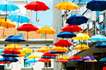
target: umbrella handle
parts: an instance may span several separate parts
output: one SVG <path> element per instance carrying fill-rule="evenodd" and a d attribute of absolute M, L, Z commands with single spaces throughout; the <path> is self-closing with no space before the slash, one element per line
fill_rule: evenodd
<path fill-rule="evenodd" d="M 87 9 L 81 14 L 83 15 L 89 10 Z"/>

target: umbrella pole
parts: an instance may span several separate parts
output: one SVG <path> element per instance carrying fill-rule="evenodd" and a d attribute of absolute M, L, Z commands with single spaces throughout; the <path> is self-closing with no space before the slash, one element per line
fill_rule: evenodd
<path fill-rule="evenodd" d="M 29 35 L 27 31 L 27 35 L 26 38 L 28 42 Z"/>
<path fill-rule="evenodd" d="M 89 10 L 87 9 L 81 14 L 83 15 Z"/>
<path fill-rule="evenodd" d="M 38 22 L 38 17 L 37 19 L 38 15 L 37 10 L 36 12 L 36 22 Z"/>
<path fill-rule="evenodd" d="M 3 32 L 2 36 L 4 39 L 5 35 L 5 28 L 3 28 Z"/>

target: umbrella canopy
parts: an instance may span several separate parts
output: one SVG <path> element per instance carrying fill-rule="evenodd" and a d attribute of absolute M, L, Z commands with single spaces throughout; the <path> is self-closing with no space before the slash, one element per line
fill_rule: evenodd
<path fill-rule="evenodd" d="M 89 40 L 90 38 L 90 36 L 88 34 L 84 33 L 78 33 L 77 36 L 72 38 L 74 40 Z"/>
<path fill-rule="evenodd" d="M 60 55 L 56 58 L 60 59 L 69 60 L 70 57 L 67 55 Z"/>
<path fill-rule="evenodd" d="M 22 31 L 27 31 L 27 32 L 39 30 L 37 29 L 39 28 L 31 24 L 24 24 L 20 26 L 17 28 L 17 30 Z"/>
<path fill-rule="evenodd" d="M 3 49 L 10 49 L 8 50 L 14 49 L 18 50 L 19 48 L 19 50 L 23 48 L 18 44 L 9 44 Z"/>
<path fill-rule="evenodd" d="M 20 54 L 20 50 L 18 49 L 13 48 L 15 49 L 8 48 L 10 49 L 4 49 L 3 53 L 6 54 Z"/>
<path fill-rule="evenodd" d="M 55 61 L 64 63 L 68 62 L 68 60 L 60 58 L 59 58 Z"/>
<path fill-rule="evenodd" d="M 0 4 L 0 11 L 10 11 L 8 12 L 13 11 L 14 11 L 18 9 L 19 9 L 19 7 L 13 4 Z"/>
<path fill-rule="evenodd" d="M 36 55 L 32 54 L 27 57 L 30 59 L 34 59 L 39 58 L 41 57 Z"/>
<path fill-rule="evenodd" d="M 76 50 L 80 50 L 80 51 L 89 49 L 89 46 L 85 44 L 80 44 L 78 45 L 77 45 L 73 48 Z"/>
<path fill-rule="evenodd" d="M 42 55 L 44 56 L 52 56 L 56 57 L 58 55 L 54 54 L 49 53 L 51 52 L 47 52 Z"/>
<path fill-rule="evenodd" d="M 84 61 L 89 60 L 95 60 L 94 56 L 86 56 L 82 58 Z"/>
<path fill-rule="evenodd" d="M 95 46 L 97 48 L 106 48 L 106 42 L 97 42 Z"/>
<path fill-rule="evenodd" d="M 40 52 L 44 52 L 42 53 L 50 51 L 50 48 L 47 46 L 43 46 L 35 51 Z"/>
<path fill-rule="evenodd" d="M 34 63 L 38 61 L 35 59 L 28 59 L 24 62 L 29 63 Z"/>
<path fill-rule="evenodd" d="M 66 23 L 68 23 L 70 25 L 80 25 L 84 23 L 87 23 L 88 20 L 89 19 L 84 16 L 76 15 L 72 15 L 74 16 L 70 16 L 66 21 Z"/>
<path fill-rule="evenodd" d="M 57 37 L 64 38 L 71 38 L 76 36 L 77 35 L 71 32 L 60 32 L 57 36 Z"/>
<path fill-rule="evenodd" d="M 17 58 L 5 57 L 3 61 L 6 62 L 17 62 L 19 60 Z"/>
<path fill-rule="evenodd" d="M 106 57 L 104 57 L 99 60 L 100 61 L 106 62 Z"/>
<path fill-rule="evenodd" d="M 39 1 L 34 1 L 32 2 L 31 2 L 26 5 L 25 6 L 26 9 L 36 11 L 44 11 L 49 9 L 47 5 L 43 2 Z"/>
<path fill-rule="evenodd" d="M 23 23 L 28 23 L 30 21 L 28 17 L 19 15 L 9 15 L 7 18 L 12 21 L 14 22 Z"/>
<path fill-rule="evenodd" d="M 10 42 L 24 42 L 25 41 L 23 36 L 21 35 L 12 35 L 8 36 L 5 40 L 5 41 Z"/>
<path fill-rule="evenodd" d="M 22 31 L 26 31 L 27 33 L 27 41 L 29 36 L 28 33 L 28 32 L 33 31 L 39 30 L 37 29 L 39 28 L 31 24 L 24 24 L 20 26 L 17 28 L 17 30 Z"/>
<path fill-rule="evenodd" d="M 22 52 L 24 52 L 22 53 L 28 54 L 32 52 L 32 49 L 28 47 L 23 48 L 21 51 Z"/>
<path fill-rule="evenodd" d="M 56 46 L 50 49 L 53 51 L 60 52 L 68 52 L 68 49 L 66 47 L 62 47 Z"/>
<path fill-rule="evenodd" d="M 51 59 L 56 59 L 56 57 L 54 56 L 43 56 L 40 58 Z"/>
<path fill-rule="evenodd" d="M 39 28 L 39 30 L 37 30 L 38 33 L 43 34 L 55 34 L 55 29 L 51 28 L 53 27 L 46 26 L 42 26 L 44 27 Z"/>
<path fill-rule="evenodd" d="M 15 28 L 16 26 L 17 25 L 9 20 L 5 20 L 4 18 L 0 18 L 0 26 L 1 26 L 5 28 Z"/>
<path fill-rule="evenodd" d="M 51 60 L 49 59 L 42 58 L 37 61 L 41 62 L 51 62 Z"/>
<path fill-rule="evenodd" d="M 63 33 L 64 32 L 80 32 L 82 30 L 81 27 L 80 27 L 76 25 L 68 25 L 62 28 Z"/>
<path fill-rule="evenodd" d="M 79 9 L 79 6 L 71 2 L 61 2 L 57 4 L 54 6 L 60 10 L 74 10 Z"/>
<path fill-rule="evenodd" d="M 105 8 L 106 5 L 106 1 L 102 1 L 98 0 L 100 1 L 92 1 L 88 2 L 86 7 L 91 10 L 94 11 L 102 11 L 106 10 L 106 6 Z"/>
<path fill-rule="evenodd" d="M 59 40 L 53 44 L 56 46 L 57 46 L 70 47 L 72 45 L 73 45 L 70 41 L 66 40 Z"/>
<path fill-rule="evenodd" d="M 18 55 L 14 54 L 2 54 L 3 57 L 18 57 Z"/>
<path fill-rule="evenodd" d="M 95 35 L 90 38 L 91 41 L 106 41 L 106 36 L 102 35 L 98 35 L 100 34 L 96 35 Z"/>
<path fill-rule="evenodd" d="M 80 60 L 81 58 L 81 56 L 77 55 L 73 56 L 72 57 L 71 55 L 70 60 Z"/>

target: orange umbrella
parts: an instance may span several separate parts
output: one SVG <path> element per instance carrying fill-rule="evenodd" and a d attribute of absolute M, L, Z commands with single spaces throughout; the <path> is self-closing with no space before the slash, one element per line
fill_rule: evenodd
<path fill-rule="evenodd" d="M 50 49 L 53 51 L 60 52 L 68 52 L 68 49 L 66 47 L 56 46 Z"/>
<path fill-rule="evenodd" d="M 35 51 L 39 52 L 43 52 L 43 53 L 51 51 L 49 50 L 51 49 L 47 46 L 43 46 Z"/>
<path fill-rule="evenodd" d="M 38 30 L 37 31 L 38 33 L 43 34 L 45 35 L 45 39 L 46 39 L 46 34 L 55 34 L 55 29 L 53 29 L 53 28 L 46 25 L 42 27 Z"/>

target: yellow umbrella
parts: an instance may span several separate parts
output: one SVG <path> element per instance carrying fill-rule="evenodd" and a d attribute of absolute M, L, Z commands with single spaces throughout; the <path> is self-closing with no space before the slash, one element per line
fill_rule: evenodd
<path fill-rule="evenodd" d="M 5 27 L 3 28 L 3 37 L 4 37 L 5 29 L 4 29 L 5 28 L 15 28 L 16 26 L 16 24 L 7 19 L 6 21 L 4 18 L 0 18 L 0 26 L 3 27 Z"/>
<path fill-rule="evenodd" d="M 36 50 L 38 52 L 43 52 L 44 53 L 50 51 L 50 48 L 48 46 L 44 46 Z"/>
<path fill-rule="evenodd" d="M 80 44 L 74 47 L 76 48 L 73 49 L 77 50 L 80 50 L 81 51 L 89 49 L 89 46 L 85 44 Z"/>
<path fill-rule="evenodd" d="M 15 49 L 13 48 L 18 49 L 22 49 L 22 47 L 18 44 L 9 44 L 3 49 Z"/>
<path fill-rule="evenodd" d="M 36 55 L 32 54 L 27 57 L 30 59 L 34 59 L 39 58 L 41 57 Z"/>
<path fill-rule="evenodd" d="M 56 58 L 61 59 L 68 60 L 70 57 L 66 55 L 60 55 Z"/>
<path fill-rule="evenodd" d="M 42 27 L 38 30 L 37 31 L 38 33 L 43 34 L 45 35 L 45 39 L 46 38 L 46 34 L 55 34 L 56 33 L 54 28 L 53 30 L 53 28 L 46 25 Z"/>
<path fill-rule="evenodd" d="M 59 46 L 54 46 L 56 47 L 52 47 L 51 50 L 58 52 L 68 52 L 68 48 Z"/>
<path fill-rule="evenodd" d="M 54 6 L 60 10 L 75 10 L 79 8 L 79 6 L 71 2 L 61 2 L 57 4 Z"/>
<path fill-rule="evenodd" d="M 78 36 L 71 38 L 74 40 L 86 40 L 90 39 L 89 35 L 85 33 L 80 33 L 78 34 L 76 35 Z"/>
<path fill-rule="evenodd" d="M 21 51 L 21 53 L 26 54 L 28 54 L 32 52 L 32 49 L 27 47 L 23 48 Z"/>
<path fill-rule="evenodd" d="M 0 18 L 0 26 L 7 28 L 13 28 L 17 25 L 9 20 L 6 20 L 6 22 L 4 18 Z"/>

